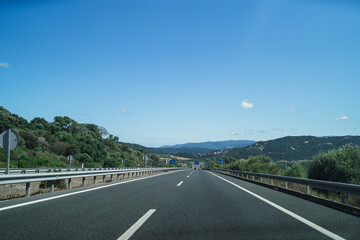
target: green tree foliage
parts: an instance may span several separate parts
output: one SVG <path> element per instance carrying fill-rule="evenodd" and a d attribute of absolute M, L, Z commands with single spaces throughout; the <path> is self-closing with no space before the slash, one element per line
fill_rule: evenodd
<path fill-rule="evenodd" d="M 276 163 L 272 162 L 271 158 L 261 155 L 257 155 L 259 156 L 252 156 L 245 160 L 245 159 L 236 160 L 226 165 L 226 168 L 234 170 L 253 172 L 262 173 L 275 174 L 279 174 L 281 170 Z"/>
<path fill-rule="evenodd" d="M 360 184 L 360 148 L 354 147 L 355 146 L 346 145 L 336 150 L 332 150 L 325 153 L 321 153 L 314 156 L 313 160 L 308 170 L 308 177 L 314 179 L 331 181 L 347 183 Z"/>
<path fill-rule="evenodd" d="M 138 150 L 130 148 L 124 144 L 119 143 L 119 137 L 109 134 L 107 130 L 94 124 L 81 124 L 66 116 L 56 116 L 53 122 L 47 122 L 44 118 L 36 117 L 30 123 L 26 120 L 10 112 L 4 108 L 0 106 L 0 132 L 4 131 L 10 128 L 16 129 L 20 134 L 21 141 L 19 146 L 12 152 L 11 159 L 11 167 L 20 167 L 24 168 L 31 167 L 66 167 L 68 164 L 66 158 L 70 154 L 74 156 L 75 160 L 71 166 L 81 166 L 82 162 L 87 167 L 117 167 L 121 165 L 121 159 L 126 160 L 127 167 L 137 166 L 142 164 L 142 157 L 145 153 L 144 149 Z M 0 148 L 0 167 L 6 166 L 6 151 Z M 157 160 L 156 155 L 151 158 Z"/>
<path fill-rule="evenodd" d="M 302 178 L 307 178 L 307 170 L 300 165 L 299 163 L 295 163 L 290 167 L 286 168 L 285 173 L 284 175 L 287 176 Z"/>

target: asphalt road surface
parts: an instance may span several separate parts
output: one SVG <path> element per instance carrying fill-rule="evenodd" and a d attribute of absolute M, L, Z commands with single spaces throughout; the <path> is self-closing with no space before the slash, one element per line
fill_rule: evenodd
<path fill-rule="evenodd" d="M 231 177 L 204 171 L 185 170 L 131 180 L 126 180 L 115 183 L 42 195 L 2 202 L 0 204 L 0 239 L 111 239 L 115 240 L 132 239 L 360 239 L 360 218 L 344 213 L 283 193 Z"/>

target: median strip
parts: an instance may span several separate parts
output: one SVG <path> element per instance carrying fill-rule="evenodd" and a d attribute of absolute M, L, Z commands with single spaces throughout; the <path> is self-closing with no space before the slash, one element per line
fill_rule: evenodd
<path fill-rule="evenodd" d="M 134 224 L 122 235 L 116 240 L 126 240 L 130 238 L 147 220 L 156 210 L 157 209 L 151 209 L 144 215 Z"/>

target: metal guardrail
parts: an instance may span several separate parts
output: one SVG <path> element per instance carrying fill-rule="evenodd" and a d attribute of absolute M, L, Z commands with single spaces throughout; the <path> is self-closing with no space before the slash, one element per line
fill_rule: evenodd
<path fill-rule="evenodd" d="M 8 174 L 0 175 L 0 185 L 17 184 L 22 183 L 26 183 L 26 187 L 25 194 L 28 198 L 30 195 L 30 183 L 35 182 L 50 181 L 50 191 L 54 193 L 54 182 L 57 180 L 68 179 L 68 189 L 71 189 L 71 179 L 76 178 L 82 178 L 82 187 L 86 186 L 85 185 L 85 177 L 94 177 L 94 185 L 96 184 L 97 176 L 103 176 L 103 183 L 105 183 L 105 179 L 107 175 L 110 175 L 110 181 L 113 182 L 113 176 L 116 175 L 118 181 L 121 175 L 123 179 L 127 178 L 127 179 L 140 176 L 146 176 L 154 173 L 160 171 L 178 170 L 178 168 L 141 168 L 137 169 L 128 169 L 110 170 L 106 170 L 74 171 L 44 173 L 24 174 Z"/>
<path fill-rule="evenodd" d="M 301 184 L 306 186 L 306 193 L 310 195 L 310 187 L 311 187 L 339 192 L 341 193 L 343 203 L 346 203 L 346 194 L 351 194 L 360 195 L 360 185 L 342 183 L 310 179 L 307 179 L 292 177 L 283 176 L 267 174 L 256 173 L 240 171 L 223 169 L 216 169 L 215 172 L 224 173 L 229 175 L 236 176 L 244 178 L 249 179 L 249 176 L 252 176 L 252 180 L 255 181 L 255 177 L 259 177 L 262 184 L 263 182 L 263 178 L 270 179 L 270 184 L 273 185 L 273 180 L 277 180 L 285 182 L 285 188 L 288 189 L 288 182 L 294 183 Z"/>
<path fill-rule="evenodd" d="M 9 174 L 19 174 L 38 173 L 42 173 L 61 172 L 69 172 L 88 171 L 108 170 L 122 170 L 135 169 L 139 169 L 137 168 L 25 168 L 21 169 L 9 169 Z M 6 174 L 6 169 L 0 169 L 0 177 L 1 175 L 2 174 Z"/>

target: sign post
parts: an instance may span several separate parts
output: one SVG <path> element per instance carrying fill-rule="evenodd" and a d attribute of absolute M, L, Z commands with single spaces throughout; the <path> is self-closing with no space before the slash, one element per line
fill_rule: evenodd
<path fill-rule="evenodd" d="M 73 156 L 72 155 L 68 155 L 67 158 L 67 159 L 69 162 L 69 170 L 71 167 L 71 163 L 73 160 Z"/>
<path fill-rule="evenodd" d="M 18 145 L 20 141 L 20 137 L 18 133 L 14 130 L 12 129 L 8 129 L 8 130 L 0 134 L 0 146 L 6 150 L 7 150 L 7 163 L 6 174 L 9 174 L 10 156 L 10 151 L 16 148 Z"/>
<path fill-rule="evenodd" d="M 148 156 L 146 155 L 143 156 L 144 163 L 145 169 L 148 161 Z"/>

